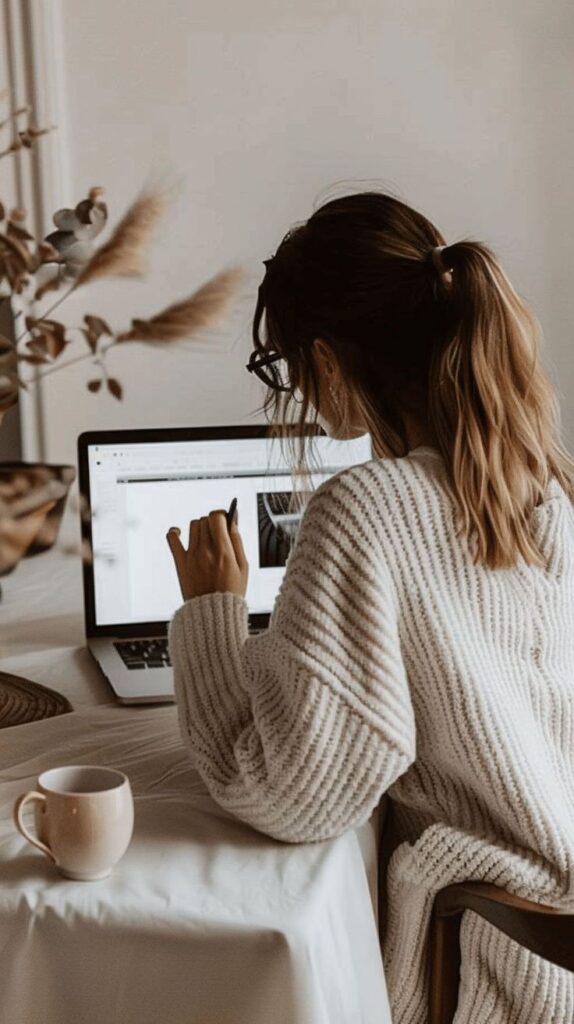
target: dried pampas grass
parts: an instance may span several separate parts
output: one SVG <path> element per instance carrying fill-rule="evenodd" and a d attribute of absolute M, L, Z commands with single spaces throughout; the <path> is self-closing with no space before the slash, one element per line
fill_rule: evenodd
<path fill-rule="evenodd" d="M 116 336 L 116 342 L 140 341 L 147 342 L 166 342 L 190 337 L 200 329 L 211 326 L 227 309 L 235 295 L 243 275 L 241 268 L 234 267 L 220 273 L 211 279 L 198 289 L 189 297 L 168 307 L 148 320 L 133 319 L 131 329 Z"/>
<path fill-rule="evenodd" d="M 107 242 L 97 250 L 83 268 L 76 280 L 76 286 L 89 283 L 106 276 L 142 276 L 145 272 L 144 250 L 158 222 L 166 210 L 168 197 L 165 192 L 154 189 L 142 193 L 130 207 Z"/>

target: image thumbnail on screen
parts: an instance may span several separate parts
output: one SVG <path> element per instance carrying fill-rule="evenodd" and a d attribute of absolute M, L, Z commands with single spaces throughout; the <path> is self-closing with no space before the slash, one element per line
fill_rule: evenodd
<path fill-rule="evenodd" d="M 299 526 L 304 507 L 294 508 L 293 492 L 269 492 L 257 494 L 259 549 L 259 564 L 261 568 L 281 567 L 285 565 Z"/>

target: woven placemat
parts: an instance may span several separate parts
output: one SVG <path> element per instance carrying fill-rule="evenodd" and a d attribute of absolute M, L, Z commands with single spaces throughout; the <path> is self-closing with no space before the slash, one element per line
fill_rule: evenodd
<path fill-rule="evenodd" d="M 52 717 L 73 711 L 73 707 L 65 697 L 57 692 L 42 685 L 18 676 L 0 672 L 0 729 Z"/>

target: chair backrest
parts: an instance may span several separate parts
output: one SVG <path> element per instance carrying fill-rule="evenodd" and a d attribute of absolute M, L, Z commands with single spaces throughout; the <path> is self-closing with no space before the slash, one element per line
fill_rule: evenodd
<path fill-rule="evenodd" d="M 429 934 L 430 976 L 430 1007 L 429 1024 L 452 1024 L 456 1010 L 460 975 L 460 928 L 463 912 L 470 909 L 531 952 L 574 973 L 574 913 L 526 900 L 492 884 L 474 881 L 444 887 L 435 897 Z M 381 799 L 379 821 L 379 934 L 382 947 L 386 924 L 386 874 L 389 860 L 396 844 L 393 828 L 393 801 L 386 795 Z"/>
<path fill-rule="evenodd" d="M 471 910 L 527 949 L 560 967 L 574 972 L 574 913 L 526 900 L 492 884 L 471 881 L 448 886 L 437 893 L 434 903 L 429 936 L 430 954 L 429 1024 L 452 1024 L 457 1007 L 460 969 L 460 928 L 463 911 Z"/>
<path fill-rule="evenodd" d="M 378 918 L 379 938 L 382 949 L 386 924 L 386 876 L 388 863 L 392 850 L 392 801 L 386 793 L 380 800 L 378 823 L 379 827 L 378 844 Z"/>

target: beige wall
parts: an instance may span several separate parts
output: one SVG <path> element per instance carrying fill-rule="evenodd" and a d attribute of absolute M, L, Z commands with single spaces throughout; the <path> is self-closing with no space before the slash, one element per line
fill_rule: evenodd
<path fill-rule="evenodd" d="M 117 218 L 147 179 L 161 174 L 177 184 L 180 193 L 155 247 L 149 279 L 144 283 L 106 281 L 68 303 L 68 322 L 77 323 L 84 312 L 104 314 L 119 329 L 131 315 L 151 314 L 225 266 L 240 260 L 250 273 L 230 323 L 183 352 L 134 351 L 114 354 L 109 364 L 126 386 L 125 402 L 88 394 L 83 387 L 91 372 L 84 364 L 46 380 L 43 398 L 46 453 L 53 459 L 73 459 L 76 434 L 97 427 L 229 423 L 249 417 L 262 395 L 242 368 L 250 349 L 250 320 L 263 259 L 271 254 L 289 225 L 308 216 L 328 185 L 341 181 L 356 189 L 372 183 L 388 186 L 430 217 L 450 241 L 474 235 L 495 248 L 520 293 L 533 305 L 545 332 L 545 361 L 558 381 L 569 442 L 574 447 L 574 314 L 570 299 L 574 241 L 571 200 L 574 8 L 565 2 L 451 0 L 396 2 L 385 0 L 193 0 L 62 1 L 57 39 L 63 109 L 58 112 L 59 132 L 68 162 L 57 184 L 54 206 L 75 204 L 92 185 L 105 185 L 112 216 Z"/>

